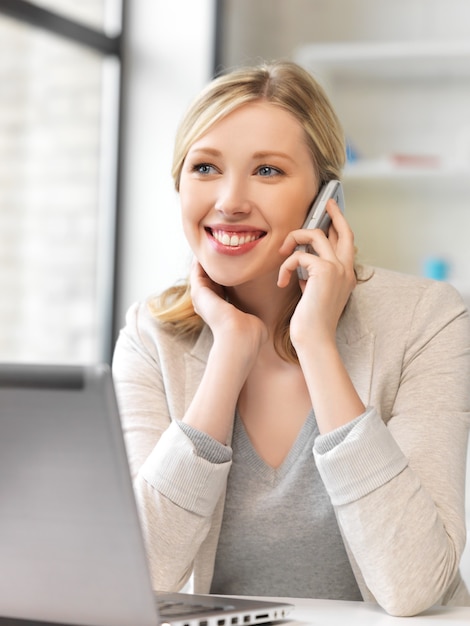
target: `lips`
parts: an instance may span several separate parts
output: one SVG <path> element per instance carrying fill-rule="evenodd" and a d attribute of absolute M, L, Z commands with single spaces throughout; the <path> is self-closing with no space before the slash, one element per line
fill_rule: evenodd
<path fill-rule="evenodd" d="M 229 229 L 217 227 L 206 227 L 205 229 L 214 248 L 219 252 L 226 254 L 241 254 L 249 251 L 256 245 L 258 241 L 266 235 L 265 231 L 250 229 L 249 230 L 238 227 L 238 229 Z"/>

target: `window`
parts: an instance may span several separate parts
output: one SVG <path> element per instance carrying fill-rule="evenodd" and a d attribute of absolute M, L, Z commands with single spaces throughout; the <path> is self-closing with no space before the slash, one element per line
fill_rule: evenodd
<path fill-rule="evenodd" d="M 70 0 L 43 0 L 35 4 L 48 5 L 47 9 L 19 0 L 12 3 L 1 0 L 0 6 L 0 224 L 0 360 L 73 363 L 109 360 L 112 335 L 113 277 L 116 206 L 116 185 L 120 59 L 119 38 L 104 35 L 104 21 L 110 4 L 120 10 L 120 2 L 93 0 L 77 3 Z M 64 12 L 79 5 L 82 13 L 79 17 L 102 27 L 100 32 L 48 10 L 62 8 Z"/>

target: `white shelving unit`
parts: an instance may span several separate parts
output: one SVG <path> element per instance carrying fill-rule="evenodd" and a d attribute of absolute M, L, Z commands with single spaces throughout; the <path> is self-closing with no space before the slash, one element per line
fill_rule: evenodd
<path fill-rule="evenodd" d="M 426 162 L 424 158 L 421 165 L 415 164 L 403 164 L 398 163 L 392 158 L 383 157 L 385 158 L 367 159 L 361 159 L 356 162 L 348 163 L 344 171 L 344 175 L 347 180 L 366 180 L 375 179 L 403 181 L 409 179 L 414 179 L 418 182 L 432 182 L 433 180 L 439 183 L 444 182 L 452 183 L 458 180 L 465 180 L 470 184 L 470 164 L 463 162 L 459 164 L 437 163 L 434 165 Z"/>
<path fill-rule="evenodd" d="M 297 49 L 293 57 L 311 72 L 325 88 L 343 124 L 346 135 L 357 157 L 346 166 L 344 176 L 347 214 L 355 232 L 360 256 L 365 261 L 406 272 L 422 273 L 425 260 L 430 257 L 442 258 L 449 264 L 449 279 L 457 284 L 466 298 L 470 293 L 470 246 L 467 239 L 470 228 L 470 41 L 411 41 L 402 42 L 361 42 L 310 44 Z"/>
<path fill-rule="evenodd" d="M 397 78 L 412 77 L 417 78 L 442 76 L 447 77 L 450 71 L 453 75 L 470 77 L 470 41 L 424 41 L 336 43 L 314 44 L 301 46 L 295 53 L 296 60 L 303 65 L 316 68 L 321 66 L 330 73 L 345 77 L 366 75 L 373 78 Z"/>

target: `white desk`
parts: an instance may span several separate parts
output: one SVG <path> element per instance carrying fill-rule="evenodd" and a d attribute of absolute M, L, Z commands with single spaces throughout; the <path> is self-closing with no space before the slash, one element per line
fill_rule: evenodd
<path fill-rule="evenodd" d="M 308 625 L 313 626 L 395 626 L 407 624 L 407 626 L 431 626 L 460 624 L 470 626 L 470 607 L 437 607 L 430 609 L 424 613 L 414 617 L 393 617 L 385 613 L 381 608 L 374 604 L 360 602 L 304 599 L 284 599 L 297 607 L 290 615 L 286 626 Z"/>

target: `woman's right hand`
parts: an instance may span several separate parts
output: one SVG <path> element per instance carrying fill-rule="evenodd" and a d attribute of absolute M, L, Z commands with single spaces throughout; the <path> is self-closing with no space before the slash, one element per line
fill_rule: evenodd
<path fill-rule="evenodd" d="M 194 309 L 211 329 L 213 336 L 213 343 L 199 387 L 183 419 L 187 423 L 199 430 L 206 433 L 221 443 L 226 444 L 232 430 L 236 406 L 240 392 L 264 342 L 268 340 L 268 331 L 263 322 L 255 316 L 243 312 L 227 301 L 224 288 L 212 281 L 198 262 L 194 259 L 190 275 L 191 291 Z"/>
<path fill-rule="evenodd" d="M 214 337 L 214 342 L 222 340 L 228 350 L 229 346 L 239 354 L 245 349 L 247 358 L 254 361 L 261 347 L 268 340 L 268 331 L 263 321 L 254 315 L 243 312 L 227 300 L 224 287 L 214 282 L 204 270 L 198 261 L 194 258 L 190 274 L 191 294 L 194 308 L 196 312 L 210 328 Z"/>

